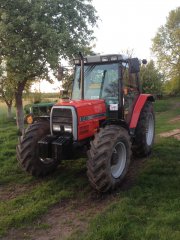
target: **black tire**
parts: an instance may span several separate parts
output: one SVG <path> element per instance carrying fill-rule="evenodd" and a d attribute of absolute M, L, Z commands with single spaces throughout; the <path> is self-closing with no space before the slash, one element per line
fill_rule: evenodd
<path fill-rule="evenodd" d="M 138 157 L 143 157 L 148 156 L 151 152 L 154 141 L 155 131 L 155 118 L 154 113 L 153 106 L 152 102 L 147 101 L 144 106 L 141 112 L 138 122 L 135 132 L 135 137 L 132 148 L 133 154 Z"/>
<path fill-rule="evenodd" d="M 94 139 L 91 143 L 91 147 L 88 153 L 87 169 L 87 173 L 91 186 L 96 190 L 100 192 L 107 192 L 108 190 L 112 190 L 119 186 L 126 174 L 127 173 L 131 158 L 131 144 L 130 137 L 126 129 L 116 125 L 109 125 L 104 128 L 100 130 L 100 132 L 96 134 Z M 121 156 L 121 160 L 119 159 Z M 118 154 L 119 151 L 119 156 Z M 119 161 L 119 166 L 118 164 Z"/>
<path fill-rule="evenodd" d="M 39 140 L 50 133 L 50 125 L 48 121 L 39 121 L 29 126 L 26 130 L 24 134 L 20 139 L 20 141 L 16 149 L 17 154 L 17 158 L 23 168 L 24 169 L 32 175 L 37 177 L 44 176 L 50 173 L 55 170 L 58 165 L 58 163 L 56 160 L 52 159 L 49 161 L 43 161 L 39 158 L 38 149 L 37 145 Z"/>

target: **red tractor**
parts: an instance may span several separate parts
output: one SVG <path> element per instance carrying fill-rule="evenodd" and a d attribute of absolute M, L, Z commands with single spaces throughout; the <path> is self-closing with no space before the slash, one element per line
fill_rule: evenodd
<path fill-rule="evenodd" d="M 53 106 L 49 118 L 43 118 L 34 123 L 27 128 L 17 147 L 17 157 L 23 168 L 28 172 L 35 176 L 44 176 L 55 170 L 62 160 L 75 158 L 76 153 L 81 152 L 85 149 L 87 150 L 87 173 L 90 183 L 94 189 L 101 192 L 105 192 L 113 189 L 120 185 L 128 170 L 130 163 L 132 153 L 139 157 L 147 156 L 151 151 L 154 139 L 154 131 L 155 121 L 152 102 L 155 100 L 151 94 L 141 94 L 141 89 L 139 80 L 140 62 L 137 58 L 127 58 L 120 54 L 110 55 L 98 55 L 83 57 L 81 53 L 79 58 L 74 60 L 75 66 L 75 71 L 72 95 L 70 100 L 62 100 Z M 146 59 L 141 62 L 145 63 Z"/>

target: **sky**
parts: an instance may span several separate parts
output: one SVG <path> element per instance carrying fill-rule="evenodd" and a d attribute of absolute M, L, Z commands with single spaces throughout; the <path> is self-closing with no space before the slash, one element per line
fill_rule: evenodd
<path fill-rule="evenodd" d="M 102 53 L 120 53 L 128 49 L 133 50 L 135 57 L 150 59 L 152 56 L 150 49 L 152 44 L 152 39 L 155 35 L 157 31 L 160 26 L 165 24 L 166 18 L 171 10 L 175 9 L 176 7 L 180 6 L 180 0 L 105 0 L 93 0 L 93 4 L 95 7 L 101 20 L 99 23 L 99 27 L 95 31 L 95 35 L 97 39 L 96 46 L 96 51 Z"/>
<path fill-rule="evenodd" d="M 92 0 L 92 3 L 95 8 L 100 19 L 98 22 L 98 28 L 94 28 L 94 35 L 96 38 L 95 44 L 96 44 L 94 51 L 98 53 L 108 54 L 113 53 L 123 53 L 128 50 L 133 51 L 133 56 L 142 59 L 150 60 L 153 56 L 150 49 L 152 45 L 152 38 L 154 38 L 160 26 L 166 24 L 166 19 L 170 11 L 180 6 L 180 0 Z M 58 85 L 59 87 L 59 82 L 56 82 L 54 85 L 48 84 L 43 81 L 41 84 L 40 88 L 42 92 L 56 91 Z"/>

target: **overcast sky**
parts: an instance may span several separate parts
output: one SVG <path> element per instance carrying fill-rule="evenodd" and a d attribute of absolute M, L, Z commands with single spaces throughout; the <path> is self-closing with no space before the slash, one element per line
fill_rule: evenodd
<path fill-rule="evenodd" d="M 96 45 L 95 52 L 100 53 L 120 53 L 127 50 L 127 49 L 132 50 L 133 48 L 134 56 L 141 59 L 145 58 L 149 60 L 152 57 L 150 49 L 152 44 L 152 39 L 155 35 L 157 31 L 160 26 L 165 24 L 167 17 L 170 11 L 180 6 L 180 0 L 92 0 L 92 2 L 97 11 L 97 13 L 101 20 L 99 21 L 97 30 L 95 28 Z M 43 83 L 41 85 L 41 91 L 53 91 L 59 83 L 53 85 L 49 84 Z"/>
<path fill-rule="evenodd" d="M 96 47 L 96 51 L 102 53 L 121 53 L 122 50 L 130 49 L 134 49 L 135 57 L 151 59 L 151 54 L 150 50 L 152 43 L 151 39 L 154 37 L 158 29 L 162 25 L 164 25 L 169 12 L 179 6 L 180 6 L 180 0 L 105 0 L 93 0 L 93 4 L 95 7 L 101 20 L 99 23 L 99 28 L 95 31 L 95 35 L 97 38 Z"/>

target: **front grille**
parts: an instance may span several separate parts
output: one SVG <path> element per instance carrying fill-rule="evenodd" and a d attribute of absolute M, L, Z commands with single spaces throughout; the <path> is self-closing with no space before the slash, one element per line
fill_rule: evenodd
<path fill-rule="evenodd" d="M 60 126 L 61 131 L 59 133 L 63 131 L 64 133 L 64 126 L 69 125 L 67 126 L 72 126 L 72 111 L 71 109 L 63 108 L 53 108 L 52 111 L 52 116 L 51 114 L 52 120 L 51 118 L 52 124 L 52 125 L 55 124 Z M 55 132 L 53 131 L 54 134 L 58 134 L 58 132 Z"/>
<path fill-rule="evenodd" d="M 52 123 L 59 123 L 61 125 L 71 124 L 72 126 L 72 113 L 71 109 L 59 108 L 54 108 L 52 112 Z"/>

